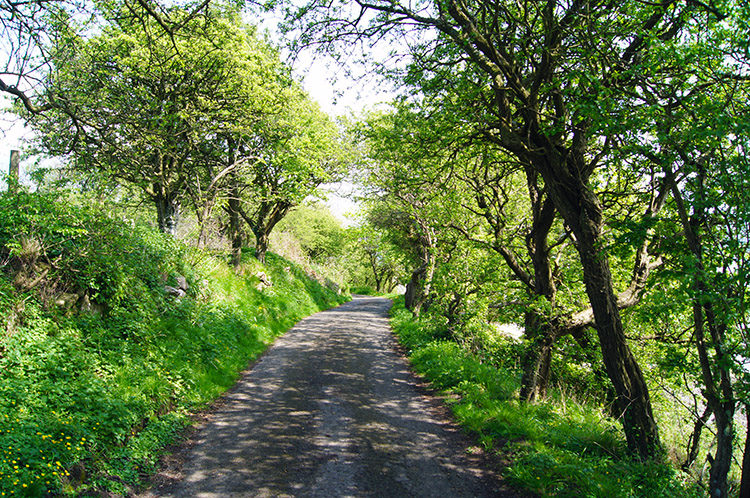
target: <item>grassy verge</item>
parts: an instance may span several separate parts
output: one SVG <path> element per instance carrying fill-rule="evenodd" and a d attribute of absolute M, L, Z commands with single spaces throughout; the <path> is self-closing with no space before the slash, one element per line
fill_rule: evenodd
<path fill-rule="evenodd" d="M 384 294 L 377 291 L 373 287 L 367 286 L 355 286 L 350 289 L 352 294 L 366 295 L 371 296 L 380 296 Z"/>
<path fill-rule="evenodd" d="M 509 455 L 513 463 L 505 469 L 505 476 L 513 483 L 542 497 L 573 498 L 695 498 L 703 495 L 689 483 L 687 477 L 667 464 L 635 461 L 626 455 L 624 437 L 618 423 L 604 414 L 601 408 L 567 400 L 558 394 L 543 402 L 532 404 L 520 402 L 517 397 L 519 382 L 517 372 L 490 366 L 451 341 L 435 339 L 439 334 L 429 320 L 416 319 L 404 308 L 402 298 L 392 309 L 392 324 L 401 342 L 407 350 L 414 369 L 429 380 L 436 389 L 452 393 L 452 410 L 458 422 L 468 431 L 474 434 L 486 449 Z"/>
<path fill-rule="evenodd" d="M 339 303 L 342 298 L 305 275 L 300 268 L 269 253 L 265 266 L 248 258 L 240 278 L 221 260 L 190 249 L 148 228 L 117 222 L 99 211 L 41 195 L 22 194 L 13 198 L 0 196 L 0 422 L 0 496 L 86 495 L 103 491 L 125 496 L 153 471 L 161 451 L 189 422 L 189 414 L 209 403 L 235 382 L 237 375 L 277 337 L 304 316 Z M 182 276 L 190 283 L 186 296 L 177 299 L 165 293 L 165 284 L 175 286 Z M 273 285 L 264 287 L 257 275 L 263 271 Z"/>

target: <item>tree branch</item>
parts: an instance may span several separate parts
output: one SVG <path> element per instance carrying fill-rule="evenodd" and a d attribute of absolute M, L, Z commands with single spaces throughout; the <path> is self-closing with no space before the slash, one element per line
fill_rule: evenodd
<path fill-rule="evenodd" d="M 0 91 L 7 93 L 16 97 L 22 102 L 27 111 L 33 114 L 38 114 L 49 110 L 53 108 L 53 104 L 49 103 L 39 106 L 34 104 L 29 96 L 15 86 L 6 84 L 1 78 L 0 80 Z"/>

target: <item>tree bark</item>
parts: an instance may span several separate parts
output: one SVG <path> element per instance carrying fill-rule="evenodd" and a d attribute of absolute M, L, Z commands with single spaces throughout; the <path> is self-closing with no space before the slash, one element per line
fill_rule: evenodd
<path fill-rule="evenodd" d="M 620 315 L 608 258 L 602 247 L 601 231 L 603 224 L 603 211 L 597 197 L 585 184 L 590 171 L 582 156 L 576 157 L 575 151 L 568 152 L 571 158 L 564 160 L 552 146 L 542 148 L 548 151 L 548 155 L 534 158 L 535 166 L 542 174 L 556 208 L 571 229 L 575 239 L 582 266 L 585 287 L 593 313 L 606 370 L 616 392 L 618 410 L 621 416 L 629 450 L 643 459 L 656 457 L 660 450 L 660 440 L 647 386 L 641 370 L 627 343 Z M 548 142 L 544 137 L 537 137 L 540 143 Z"/>
<path fill-rule="evenodd" d="M 10 153 L 9 167 L 8 184 L 8 191 L 11 195 L 15 195 L 17 193 L 20 180 L 20 150 L 11 150 Z"/>
<path fill-rule="evenodd" d="M 282 220 L 293 206 L 292 202 L 285 200 L 277 201 L 263 201 L 253 217 L 249 216 L 240 206 L 238 211 L 243 218 L 250 227 L 256 239 L 255 256 L 260 262 L 265 262 L 271 232 L 278 222 Z"/>
<path fill-rule="evenodd" d="M 166 192 L 157 185 L 154 187 L 155 193 L 153 199 L 157 209 L 158 228 L 163 233 L 175 236 L 179 219 L 179 213 L 180 205 L 178 196 L 173 192 Z"/>
<path fill-rule="evenodd" d="M 711 467 L 709 475 L 709 493 L 711 497 L 724 498 L 729 495 L 727 478 L 731 467 L 734 435 L 734 416 L 736 403 L 732 385 L 730 366 L 733 360 L 725 347 L 725 338 L 727 325 L 717 318 L 714 305 L 718 303 L 711 297 L 711 283 L 706 276 L 704 261 L 704 247 L 700 231 L 695 229 L 705 222 L 706 217 L 705 208 L 700 202 L 695 204 L 695 210 L 692 214 L 688 213 L 682 194 L 671 170 L 667 169 L 666 176 L 670 186 L 688 247 L 694 259 L 693 280 L 692 285 L 694 294 L 693 301 L 694 336 L 704 385 L 703 393 L 715 419 L 717 436 L 716 454 L 710 459 Z M 699 195 L 704 193 L 705 171 L 700 168 L 696 180 L 699 186 Z M 709 349 L 713 349 L 713 359 L 711 355 Z"/>
<path fill-rule="evenodd" d="M 731 468 L 734 437 L 734 408 L 722 410 L 714 414 L 717 428 L 717 447 L 715 455 L 711 462 L 711 467 L 709 475 L 709 489 L 711 497 L 724 498 L 728 497 L 728 481 L 727 477 Z"/>
<path fill-rule="evenodd" d="M 607 262 L 591 248 L 587 249 L 583 258 L 587 291 L 594 311 L 597 331 L 607 372 L 617 394 L 617 406 L 623 418 L 623 423 L 629 448 L 643 458 L 649 458 L 657 455 L 660 445 L 657 426 L 653 414 L 648 389 L 641 370 L 627 344 L 611 283 L 611 277 Z"/>
<path fill-rule="evenodd" d="M 256 245 L 254 255 L 256 259 L 262 263 L 265 263 L 269 240 L 269 235 L 265 232 L 260 232 L 256 237 Z"/>
<path fill-rule="evenodd" d="M 545 397 L 549 383 L 552 352 L 555 340 L 555 335 L 551 329 L 550 324 L 535 312 L 529 311 L 525 317 L 525 331 L 527 346 L 522 362 L 523 368 L 520 395 L 521 399 L 532 402 Z"/>
<path fill-rule="evenodd" d="M 240 207 L 239 192 L 235 184 L 230 189 L 230 198 L 228 202 L 229 210 L 229 234 L 231 241 L 231 263 L 235 270 L 239 269 L 241 262 L 242 234 L 241 227 L 241 223 L 239 211 Z"/>
<path fill-rule="evenodd" d="M 555 218 L 555 209 L 551 198 L 544 194 L 538 183 L 538 174 L 528 165 L 526 172 L 532 211 L 532 226 L 527 238 L 527 250 L 532 260 L 534 269 L 533 278 L 533 295 L 547 300 L 552 310 L 555 306 L 556 285 L 553 277 L 548 242 L 548 236 Z M 521 398 L 531 402 L 546 396 L 549 381 L 553 347 L 558 335 L 552 324 L 552 316 L 545 317 L 532 310 L 526 313 L 525 320 L 526 336 L 530 341 L 524 360 L 525 365 L 520 394 Z"/>
<path fill-rule="evenodd" d="M 429 304 L 429 297 L 436 264 L 436 260 L 434 252 L 436 245 L 436 240 L 433 228 L 424 220 L 415 215 L 415 227 L 418 231 L 420 266 L 412 272 L 412 276 L 406 287 L 405 302 L 405 307 L 412 312 L 415 316 L 419 315 L 422 309 L 426 308 Z"/>
<path fill-rule="evenodd" d="M 721 353 L 717 353 L 713 363 L 719 365 L 715 372 L 712 367 L 705 335 L 705 328 L 707 324 L 712 336 L 717 335 L 713 330 L 716 326 L 712 316 L 710 305 L 702 306 L 697 299 L 693 304 L 695 333 L 695 339 L 705 387 L 704 392 L 707 402 L 713 413 L 716 426 L 716 451 L 713 457 L 708 457 L 711 465 L 709 476 L 709 493 L 710 497 L 724 498 L 728 496 L 728 482 L 727 477 L 731 467 L 734 437 L 734 422 L 735 402 L 732 394 L 730 374 L 728 370 L 729 360 Z M 720 350 L 724 347 L 720 344 L 714 344 L 714 348 Z M 715 375 L 718 374 L 718 384 Z M 699 276 L 695 279 L 700 282 Z M 699 296 L 706 292 L 702 288 L 703 292 Z"/>
<path fill-rule="evenodd" d="M 239 180 L 237 177 L 237 172 L 233 170 L 229 173 L 230 177 L 230 194 L 228 202 L 229 222 L 229 234 L 231 241 L 231 261 L 233 268 L 237 271 L 241 264 L 242 233 L 240 223 L 240 201 Z M 227 138 L 228 154 L 228 162 L 231 167 L 236 161 L 236 146 L 233 139 Z"/>
<path fill-rule="evenodd" d="M 419 316 L 420 313 L 425 301 L 424 284 L 426 269 L 426 265 L 423 264 L 412 272 L 410 280 L 406 285 L 405 296 L 405 308 L 412 312 L 415 316 Z"/>

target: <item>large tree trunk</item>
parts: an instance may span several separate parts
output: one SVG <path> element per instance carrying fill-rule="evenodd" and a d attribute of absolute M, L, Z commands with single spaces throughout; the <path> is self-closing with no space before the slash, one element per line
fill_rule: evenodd
<path fill-rule="evenodd" d="M 696 276 L 696 285 L 699 289 L 698 296 L 693 304 L 695 333 L 694 333 L 704 384 L 703 393 L 713 414 L 716 425 L 716 451 L 713 457 L 709 456 L 711 466 L 709 474 L 709 496 L 723 498 L 728 496 L 728 482 L 727 477 L 731 467 L 734 438 L 734 421 L 735 405 L 729 368 L 731 360 L 724 351 L 723 336 L 716 321 L 710 304 L 702 305 L 698 300 L 707 293 L 701 281 L 700 277 Z M 710 332 L 712 346 L 715 352 L 714 361 L 711 362 L 707 340 L 704 330 L 706 325 Z M 718 366 L 712 369 L 712 364 Z M 700 269 L 696 272 L 701 273 Z"/>
<path fill-rule="evenodd" d="M 424 285 L 426 270 L 426 265 L 423 264 L 412 272 L 410 280 L 406 285 L 405 296 L 405 308 L 411 311 L 415 316 L 419 316 L 422 308 L 426 300 L 426 294 L 424 291 Z"/>
<path fill-rule="evenodd" d="M 651 458 L 658 454 L 660 446 L 657 426 L 653 414 L 648 389 L 641 370 L 627 343 L 618 308 L 607 257 L 600 252 L 599 236 L 590 231 L 578 240 L 580 254 L 583 266 L 586 289 L 594 314 L 597 332 L 606 369 L 617 395 L 617 406 L 622 417 L 624 429 L 629 449 L 643 458 Z"/>
<path fill-rule="evenodd" d="M 268 248 L 270 235 L 273 229 L 286 215 L 294 205 L 291 201 L 284 200 L 266 201 L 261 203 L 257 211 L 253 217 L 249 216 L 240 206 L 238 211 L 243 218 L 250 227 L 256 239 L 255 256 L 260 262 L 265 262 L 267 252 Z"/>
<path fill-rule="evenodd" d="M 180 205 L 178 196 L 172 192 L 163 192 L 158 186 L 154 189 L 156 193 L 153 199 L 157 209 L 158 228 L 161 232 L 175 236 L 179 219 L 179 213 Z"/>
<path fill-rule="evenodd" d="M 434 276 L 436 261 L 431 249 L 425 251 L 427 255 L 421 266 L 412 272 L 412 276 L 406 287 L 405 300 L 405 307 L 409 310 L 416 316 L 423 310 L 429 306 L 432 281 Z"/>
<path fill-rule="evenodd" d="M 239 213 L 240 207 L 239 192 L 234 184 L 230 190 L 230 198 L 228 202 L 229 208 L 229 234 L 231 241 L 231 261 L 235 270 L 239 269 L 241 261 L 242 236 L 240 215 Z"/>
<path fill-rule="evenodd" d="M 269 232 L 263 231 L 259 231 L 256 235 L 256 242 L 254 255 L 256 259 L 262 263 L 265 263 L 267 250 L 268 250 L 269 238 Z"/>
<path fill-rule="evenodd" d="M 608 259 L 601 236 L 603 221 L 603 210 L 596 195 L 585 185 L 591 169 L 577 150 L 570 150 L 566 159 L 544 137 L 537 137 L 547 154 L 534 157 L 535 165 L 542 174 L 556 208 L 572 231 L 575 238 L 582 266 L 585 288 L 592 310 L 606 370 L 616 392 L 618 410 L 621 416 L 629 450 L 643 459 L 656 457 L 660 451 L 658 428 L 654 417 L 648 390 L 643 374 L 627 343 L 622 323 Z M 583 137 L 577 145 L 582 150 L 586 148 Z"/>
<path fill-rule="evenodd" d="M 406 287 L 405 302 L 405 307 L 409 310 L 416 316 L 430 303 L 428 302 L 436 265 L 436 261 L 434 250 L 436 243 L 435 235 L 431 226 L 425 221 L 419 217 L 415 217 L 415 222 L 416 226 L 419 231 L 420 248 L 421 252 L 420 257 L 420 266 L 412 272 L 412 276 Z"/>
<path fill-rule="evenodd" d="M 293 206 L 292 202 L 284 201 L 278 201 L 273 206 L 267 218 L 258 224 L 259 230 L 254 231 L 256 238 L 256 243 L 255 256 L 259 261 L 264 262 L 268 248 L 270 234 L 278 222 L 282 220 Z"/>
<path fill-rule="evenodd" d="M 236 272 L 239 268 L 241 263 L 242 233 L 240 223 L 240 196 L 238 174 L 234 170 L 229 173 L 230 181 L 230 194 L 228 202 L 229 222 L 229 234 L 231 241 L 231 262 Z M 227 138 L 228 154 L 228 162 L 231 167 L 236 161 L 236 147 L 233 139 Z"/>
<path fill-rule="evenodd" d="M 547 239 L 555 218 L 555 207 L 549 196 L 543 195 L 542 190 L 538 185 L 538 174 L 530 167 L 526 167 L 526 173 L 532 210 L 532 226 L 527 241 L 527 250 L 532 259 L 534 269 L 533 282 L 533 298 L 546 298 L 552 310 L 555 306 L 556 287 L 553 276 Z M 525 329 L 528 342 L 524 362 L 524 366 L 520 394 L 521 398 L 531 402 L 546 396 L 549 380 L 553 348 L 557 335 L 550 316 L 546 317 L 531 309 L 525 316 Z"/>
<path fill-rule="evenodd" d="M 716 424 L 716 438 L 717 438 L 715 455 L 711 461 L 711 466 L 709 476 L 709 488 L 710 496 L 723 498 L 728 497 L 728 481 L 727 477 L 731 468 L 734 438 L 735 434 L 734 427 L 734 410 L 733 401 L 720 403 L 721 409 L 714 412 L 714 416 Z"/>

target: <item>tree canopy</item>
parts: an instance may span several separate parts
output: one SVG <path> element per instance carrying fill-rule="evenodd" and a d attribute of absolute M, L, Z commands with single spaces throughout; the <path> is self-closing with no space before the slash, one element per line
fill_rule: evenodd
<path fill-rule="evenodd" d="M 725 497 L 736 395 L 730 389 L 724 331 L 743 335 L 744 325 L 719 321 L 707 302 L 703 247 L 699 242 L 720 213 L 738 210 L 725 204 L 732 195 L 708 201 L 708 171 L 743 171 L 731 158 L 742 157 L 744 126 L 727 114 L 747 104 L 748 67 L 746 31 L 749 11 L 741 2 L 700 2 L 669 0 L 664 2 L 528 1 L 515 2 L 455 1 L 441 2 L 309 2 L 299 9 L 289 7 L 288 28 L 296 33 L 299 46 L 317 45 L 332 54 L 343 54 L 354 43 L 369 45 L 391 40 L 399 63 L 380 70 L 402 85 L 404 99 L 419 111 L 410 115 L 425 122 L 418 130 L 405 125 L 384 148 L 380 133 L 371 143 L 379 164 L 401 163 L 411 173 L 410 190 L 391 182 L 390 196 L 409 195 L 412 220 L 435 212 L 417 200 L 441 188 L 447 211 L 454 213 L 453 191 L 446 178 L 467 180 L 459 191 L 472 193 L 457 203 L 474 216 L 473 224 L 452 223 L 470 240 L 499 252 L 513 279 L 521 282 L 537 306 L 527 307 L 526 334 L 538 331 L 540 358 L 562 330 L 580 337 L 580 331 L 594 329 L 630 450 L 644 459 L 659 456 L 661 443 L 646 376 L 631 347 L 624 310 L 641 303 L 658 270 L 697 275 L 690 287 L 697 294 L 693 313 L 694 343 L 701 361 L 708 405 L 714 406 L 717 428 L 726 435 L 712 462 L 710 492 Z M 725 231 L 714 247 L 735 246 L 742 261 L 746 254 L 739 230 L 734 236 Z M 431 225 L 430 238 L 453 247 L 444 222 Z M 558 289 L 583 290 L 586 303 L 564 300 Z M 674 259 L 675 245 L 687 244 L 689 259 Z M 722 266 L 730 275 L 739 263 Z M 731 307 L 739 314 L 744 307 L 737 302 Z M 539 368 L 530 366 L 529 375 L 539 375 Z M 526 197 L 526 207 L 520 207 L 518 195 Z M 430 295 L 430 271 L 424 285 Z"/>
<path fill-rule="evenodd" d="M 742 410 L 749 414 L 747 328 L 750 215 L 747 202 L 750 94 L 749 7 L 739 0 L 620 0 L 463 0 L 270 2 L 283 10 L 292 50 L 313 46 L 343 60 L 355 60 L 401 90 L 391 105 L 339 122 L 326 115 L 297 82 L 273 41 L 245 22 L 237 4 L 209 3 L 164 6 L 140 0 L 91 5 L 54 1 L 2 5 L 0 16 L 7 43 L 7 71 L 0 76 L 0 90 L 18 98 L 16 109 L 37 132 L 36 150 L 62 159 L 72 175 L 92 175 L 138 192 L 155 207 L 158 229 L 175 235 L 180 214 L 198 226 L 200 245 L 210 238 L 231 246 L 231 260 L 240 269 L 243 247 L 252 236 L 257 260 L 264 261 L 274 229 L 294 238 L 309 265 L 348 274 L 351 286 L 381 292 L 405 285 L 405 308 L 436 330 L 436 339 L 457 343 L 484 362 L 507 365 L 497 352 L 499 324 L 513 323 L 524 330 L 521 345 L 507 347 L 521 381 L 517 396 L 528 406 L 544 402 L 566 383 L 582 398 L 591 398 L 620 423 L 629 453 L 642 462 L 673 458 L 683 470 L 696 469 L 700 453 L 709 462 L 708 491 L 712 496 L 728 496 Z M 359 186 L 363 209 L 358 226 L 344 230 L 323 210 L 310 206 L 321 184 L 339 180 L 349 171 Z M 691 430 L 677 443 L 663 421 L 666 396 L 679 405 Z M 372 61 L 377 45 L 386 46 L 387 59 Z M 716 444 L 700 443 L 709 426 Z M 676 457 L 664 449 L 683 445 Z M 750 486 L 750 466 L 742 485 Z"/>
<path fill-rule="evenodd" d="M 158 226 L 164 232 L 175 234 L 182 204 L 191 202 L 202 226 L 217 205 L 226 205 L 235 247 L 242 243 L 238 217 L 244 218 L 256 239 L 257 258 L 264 259 L 269 233 L 290 208 L 314 193 L 320 183 L 334 180 L 345 166 L 346 158 L 338 136 L 338 128 L 292 79 L 289 71 L 270 42 L 241 20 L 240 12 L 232 6 L 214 5 L 199 12 L 174 6 L 165 11 L 172 23 L 179 23 L 179 30 L 168 30 L 159 14 L 133 17 L 127 4 L 108 5 L 104 22 L 93 34 L 76 35 L 64 24 L 48 53 L 52 72 L 44 97 L 55 105 L 44 113 L 26 113 L 37 133 L 38 149 L 48 154 L 65 157 L 76 172 L 92 172 L 138 188 L 156 207 Z"/>

